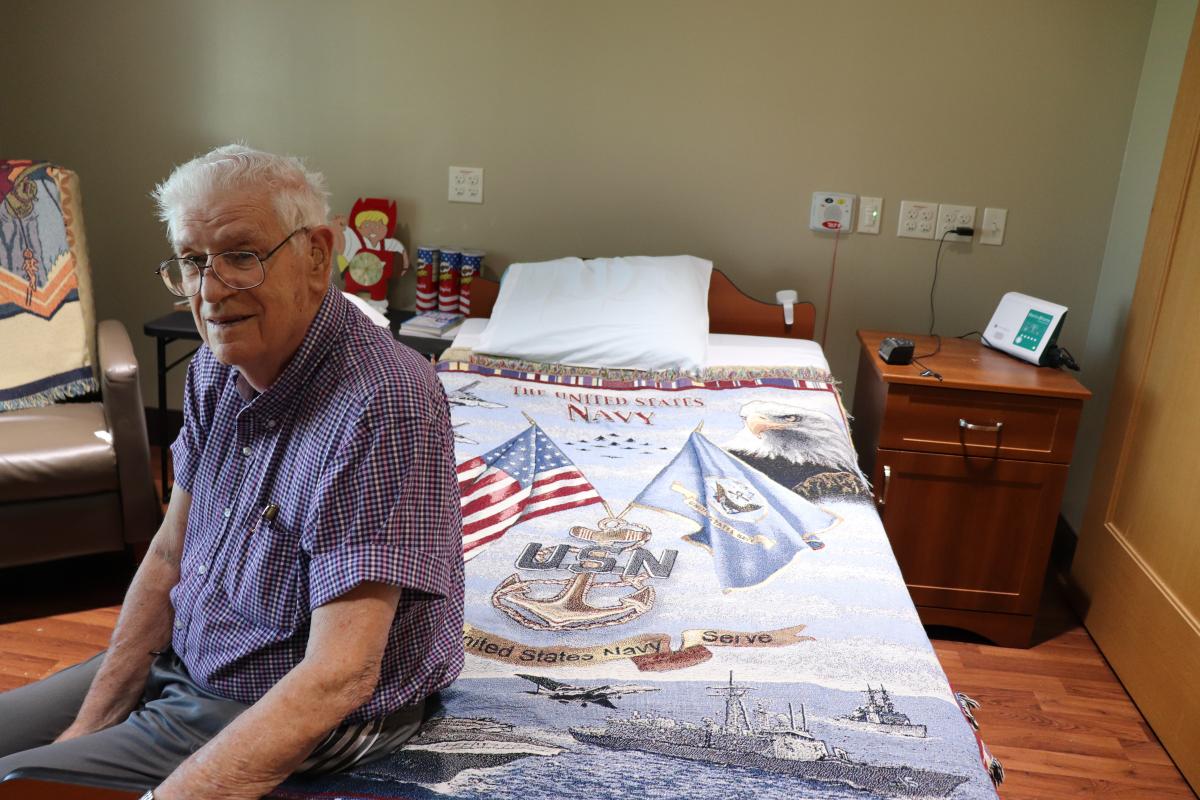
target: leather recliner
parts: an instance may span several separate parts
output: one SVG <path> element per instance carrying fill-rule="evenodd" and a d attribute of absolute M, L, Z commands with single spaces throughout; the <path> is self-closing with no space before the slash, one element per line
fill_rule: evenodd
<path fill-rule="evenodd" d="M 87 554 L 138 548 L 154 535 L 162 514 L 152 476 L 145 418 L 138 378 L 138 367 L 127 331 L 117 319 L 98 323 L 96 347 L 102 398 L 100 402 L 70 402 L 0 413 L 0 568 Z"/>

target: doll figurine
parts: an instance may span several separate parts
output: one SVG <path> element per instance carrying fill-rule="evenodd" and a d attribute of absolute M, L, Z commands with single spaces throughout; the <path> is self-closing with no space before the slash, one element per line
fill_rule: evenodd
<path fill-rule="evenodd" d="M 337 257 L 339 271 L 344 274 L 345 291 L 354 294 L 368 293 L 371 306 L 382 312 L 387 309 L 387 284 L 398 261 L 400 276 L 404 275 L 410 266 L 404 245 L 392 236 L 396 223 L 396 206 L 394 201 L 378 198 L 359 198 L 354 205 L 348 218 L 335 215 L 332 222 L 339 236 L 340 251 Z"/>

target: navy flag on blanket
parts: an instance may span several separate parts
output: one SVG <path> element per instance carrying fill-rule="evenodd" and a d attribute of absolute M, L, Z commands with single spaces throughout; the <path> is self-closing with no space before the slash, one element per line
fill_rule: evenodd
<path fill-rule="evenodd" d="M 683 538 L 706 548 L 711 554 L 720 585 L 725 590 L 751 587 L 766 581 L 804 550 L 819 550 L 825 546 L 816 534 L 833 526 L 839 519 L 784 487 L 757 470 L 727 453 L 698 432 L 693 432 L 682 449 L 634 500 L 632 504 L 682 516 L 697 525 L 700 530 Z"/>
<path fill-rule="evenodd" d="M 461 497 L 464 560 L 470 560 L 489 544 L 503 536 L 517 522 L 564 510 L 603 502 L 594 487 L 574 464 L 537 425 L 532 422 L 529 428 L 481 456 L 468 460 L 456 468 Z"/>

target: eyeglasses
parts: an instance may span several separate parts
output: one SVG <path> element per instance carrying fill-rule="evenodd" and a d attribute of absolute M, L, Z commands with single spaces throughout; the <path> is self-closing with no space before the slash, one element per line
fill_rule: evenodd
<path fill-rule="evenodd" d="M 309 231 L 308 227 L 301 227 L 291 232 L 277 245 L 261 257 L 251 251 L 228 251 L 217 254 L 171 258 L 162 262 L 155 271 L 161 278 L 170 292 L 181 297 L 192 297 L 200 291 L 205 270 L 210 269 L 223 284 L 234 290 L 248 290 L 261 285 L 266 279 L 265 263 L 297 233 Z"/>

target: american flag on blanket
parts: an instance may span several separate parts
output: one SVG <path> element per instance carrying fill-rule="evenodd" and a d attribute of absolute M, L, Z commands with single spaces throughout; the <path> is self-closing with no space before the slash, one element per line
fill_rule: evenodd
<path fill-rule="evenodd" d="M 603 502 L 595 488 L 573 463 L 535 423 L 528 429 L 483 455 L 471 459 L 457 466 L 463 524 L 463 560 L 469 560 L 507 532 L 517 522 L 565 510 Z"/>

